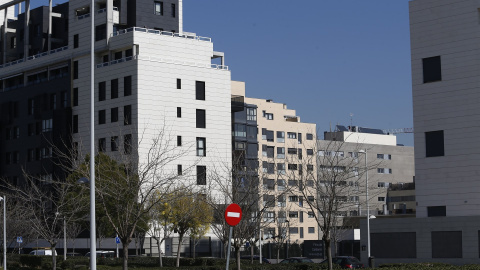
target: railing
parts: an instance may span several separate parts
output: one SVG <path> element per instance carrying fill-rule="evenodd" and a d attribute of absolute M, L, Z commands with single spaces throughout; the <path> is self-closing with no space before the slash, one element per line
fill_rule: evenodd
<path fill-rule="evenodd" d="M 85 18 L 89 18 L 90 17 L 90 13 L 88 13 L 83 15 L 77 16 L 77 20 L 80 20 Z"/>
<path fill-rule="evenodd" d="M 52 50 L 48 51 L 50 52 L 45 52 L 31 56 L 28 57 L 27 60 L 28 61 L 36 59 L 49 55 L 66 50 L 68 49 L 68 45 L 64 47 L 59 48 Z M 1 68 L 7 67 L 21 63 L 26 61 L 24 59 L 20 59 L 18 60 L 6 63 L 2 65 L 0 65 L 0 69 Z"/>
<path fill-rule="evenodd" d="M 97 68 L 99 68 L 113 65 L 124 62 L 130 61 L 138 58 L 135 56 L 130 56 L 128 57 L 127 57 L 115 60 L 108 62 L 101 63 L 96 65 Z"/>
<path fill-rule="evenodd" d="M 102 8 L 104 9 L 100 9 L 96 12 L 99 14 L 104 13 L 107 11 L 107 8 Z M 113 7 L 114 12 L 115 11 L 118 11 L 118 7 Z"/>
<path fill-rule="evenodd" d="M 145 28 L 137 27 L 133 27 L 126 29 L 117 31 L 117 32 L 112 33 L 112 36 L 116 36 L 124 34 L 131 32 L 140 32 L 159 35 L 175 37 L 201 41 L 211 42 L 211 38 L 193 35 L 188 35 L 158 30 Z"/>

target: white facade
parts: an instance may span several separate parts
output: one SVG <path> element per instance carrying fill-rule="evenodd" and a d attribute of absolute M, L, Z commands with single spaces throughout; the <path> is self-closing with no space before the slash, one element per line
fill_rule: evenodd
<path fill-rule="evenodd" d="M 479 14 L 480 2 L 475 0 L 458 0 L 454 1 L 438 0 L 416 0 L 410 2 L 411 55 L 412 63 L 412 82 L 415 140 L 417 210 L 417 217 L 428 217 L 430 207 L 441 207 L 446 209 L 446 216 L 467 216 L 480 214 L 480 175 L 479 170 L 480 134 L 480 110 L 478 106 L 480 73 L 480 64 L 478 58 L 480 51 L 480 33 Z M 427 157 L 427 149 L 426 134 L 433 131 L 443 131 L 443 154 Z M 432 57 L 440 57 L 441 78 L 430 82 L 424 75 L 425 68 L 423 60 Z"/>

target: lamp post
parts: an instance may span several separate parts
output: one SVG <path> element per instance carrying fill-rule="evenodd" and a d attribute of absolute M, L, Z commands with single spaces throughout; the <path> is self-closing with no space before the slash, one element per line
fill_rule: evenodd
<path fill-rule="evenodd" d="M 63 241 L 64 247 L 64 261 L 66 261 L 67 253 L 67 247 L 66 230 L 66 223 L 65 216 L 63 216 L 63 229 L 64 237 Z M 56 216 L 60 215 L 60 213 L 58 212 L 56 212 Z M 38 243 L 37 246 L 38 248 Z"/>
<path fill-rule="evenodd" d="M 7 268 L 6 249 L 6 197 L 5 195 L 2 197 L 0 197 L 0 201 L 3 201 L 3 240 L 3 269 L 6 270 Z"/>
<path fill-rule="evenodd" d="M 289 248 L 290 236 L 290 225 L 289 220 L 285 220 L 286 223 L 287 221 L 288 227 L 288 231 L 287 229 L 288 236 L 286 248 L 286 260 L 288 257 Z"/>
<path fill-rule="evenodd" d="M 90 211 L 90 231 L 90 269 L 92 270 L 96 270 L 96 241 L 95 220 L 95 199 L 94 194 L 92 198 L 92 182 L 88 179 L 84 177 L 83 177 L 78 180 L 77 181 L 78 184 L 90 184 L 90 204 L 91 202 Z M 94 173 L 94 169 L 92 172 Z M 93 210 L 93 215 L 92 213 Z"/>
<path fill-rule="evenodd" d="M 365 155 L 365 160 L 366 180 L 366 197 L 367 217 L 367 258 L 369 259 L 371 254 L 370 251 L 370 224 L 369 219 L 370 221 L 369 206 L 368 187 L 368 175 L 367 156 L 367 150 L 360 150 L 359 153 L 364 153 Z"/>

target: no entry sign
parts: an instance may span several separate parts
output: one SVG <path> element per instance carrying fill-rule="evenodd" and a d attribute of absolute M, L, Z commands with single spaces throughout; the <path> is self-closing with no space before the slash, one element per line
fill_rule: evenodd
<path fill-rule="evenodd" d="M 242 211 L 239 205 L 233 203 L 228 206 L 225 211 L 225 219 L 228 225 L 229 224 L 231 226 L 235 226 L 240 222 L 242 215 Z"/>

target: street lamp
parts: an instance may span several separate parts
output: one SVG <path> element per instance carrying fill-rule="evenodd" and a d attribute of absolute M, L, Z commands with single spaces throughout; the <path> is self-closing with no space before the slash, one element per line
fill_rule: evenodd
<path fill-rule="evenodd" d="M 6 249 L 6 197 L 5 195 L 2 197 L 0 197 L 0 201 L 3 201 L 3 207 L 4 205 L 3 214 L 3 262 L 4 268 L 2 269 L 6 270 L 7 268 Z"/>
<path fill-rule="evenodd" d="M 365 160 L 366 180 L 366 195 L 367 219 L 367 258 L 370 259 L 370 254 L 371 256 L 370 249 L 370 224 L 369 219 L 370 221 L 369 206 L 368 187 L 368 175 L 367 156 L 367 151 L 366 149 L 364 150 L 360 150 L 359 153 L 364 153 L 365 155 Z"/>
<path fill-rule="evenodd" d="M 96 270 L 96 245 L 95 212 L 95 195 L 92 196 L 92 189 L 94 193 L 94 183 L 92 188 L 92 180 L 91 182 L 87 177 L 83 177 L 78 180 L 77 181 L 78 184 L 89 184 L 90 182 L 90 204 L 91 202 L 90 209 L 90 263 L 90 269 L 92 270 Z M 91 172 L 93 173 L 92 178 L 94 178 L 94 166 L 93 164 L 93 169 Z M 91 165 L 95 162 L 91 161 Z M 93 159 L 93 154 L 92 157 Z"/>

